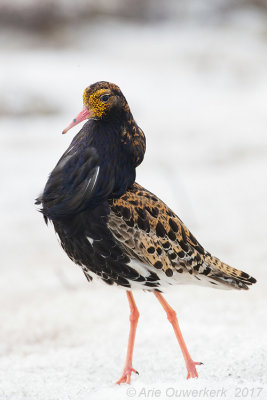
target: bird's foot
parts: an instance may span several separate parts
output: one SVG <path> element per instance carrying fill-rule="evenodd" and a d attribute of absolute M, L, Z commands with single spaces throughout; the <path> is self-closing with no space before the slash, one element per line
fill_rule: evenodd
<path fill-rule="evenodd" d="M 187 378 L 185 379 L 194 378 L 198 378 L 198 374 L 195 366 L 197 365 L 201 365 L 204 363 L 200 362 L 195 362 L 191 359 L 189 359 L 186 363 L 187 373 L 188 371 Z"/>
<path fill-rule="evenodd" d="M 125 365 L 121 378 L 115 383 L 118 384 L 125 383 L 130 384 L 131 382 L 131 376 L 132 372 L 133 372 L 139 375 L 138 371 L 137 371 L 130 365 L 126 366 Z"/>

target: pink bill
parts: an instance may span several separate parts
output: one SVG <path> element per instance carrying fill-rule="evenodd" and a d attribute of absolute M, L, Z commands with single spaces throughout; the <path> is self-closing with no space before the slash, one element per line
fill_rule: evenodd
<path fill-rule="evenodd" d="M 81 122 L 86 119 L 89 119 L 91 115 L 90 111 L 85 107 L 82 110 L 73 120 L 62 132 L 62 134 L 64 134 L 70 129 Z"/>

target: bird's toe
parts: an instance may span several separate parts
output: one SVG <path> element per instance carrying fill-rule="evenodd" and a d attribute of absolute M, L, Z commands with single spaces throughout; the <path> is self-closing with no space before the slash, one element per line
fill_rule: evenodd
<path fill-rule="evenodd" d="M 122 383 L 125 383 L 130 384 L 131 382 L 131 376 L 132 372 L 133 372 L 139 375 L 138 371 L 133 368 L 130 366 L 124 368 L 121 378 L 115 383 L 119 385 Z"/>
<path fill-rule="evenodd" d="M 198 374 L 196 369 L 196 365 L 201 365 L 204 363 L 200 362 L 195 362 L 191 359 L 186 362 L 187 372 L 187 378 L 185 379 L 194 378 L 198 378 Z"/>

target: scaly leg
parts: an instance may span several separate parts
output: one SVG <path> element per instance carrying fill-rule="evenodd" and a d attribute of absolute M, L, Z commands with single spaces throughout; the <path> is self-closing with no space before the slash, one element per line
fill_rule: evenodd
<path fill-rule="evenodd" d="M 194 362 L 191 357 L 189 353 L 182 335 L 178 322 L 177 318 L 176 313 L 167 302 L 164 298 L 160 292 L 154 291 L 154 293 L 156 297 L 157 298 L 164 309 L 167 315 L 168 320 L 169 320 L 173 327 L 175 334 L 180 346 L 185 362 L 188 374 L 187 375 L 187 379 L 189 378 L 193 378 L 198 377 L 198 374 L 195 365 L 200 365 L 204 363 L 198 362 Z"/>
<path fill-rule="evenodd" d="M 124 383 L 130 384 L 131 378 L 131 373 L 134 372 L 138 374 L 138 373 L 132 366 L 132 362 L 134 343 L 137 325 L 139 317 L 139 312 L 135 303 L 132 292 L 128 291 L 126 292 L 130 308 L 130 330 L 129 335 L 127 352 L 125 365 L 123 371 L 121 378 L 116 382 L 117 384 Z"/>

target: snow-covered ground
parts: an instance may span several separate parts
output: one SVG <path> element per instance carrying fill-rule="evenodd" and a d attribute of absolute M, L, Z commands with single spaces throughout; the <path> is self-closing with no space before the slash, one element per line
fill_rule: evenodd
<path fill-rule="evenodd" d="M 44 43 L 39 36 L 2 31 L 0 43 L 0 149 L 1 185 L 0 210 L 1 276 L 0 285 L 1 317 L 0 340 L 0 399 L 16 400 L 101 399 L 202 397 L 231 398 L 239 397 L 266 399 L 267 351 L 266 347 L 267 171 L 267 48 L 266 31 L 260 20 L 243 16 L 228 24 L 200 26 L 165 24 L 137 25 L 99 20 L 92 26 L 81 26 L 55 33 Z M 141 375 L 133 376 L 131 390 L 126 384 L 117 387 L 114 383 L 120 376 L 124 362 L 128 333 L 128 305 L 124 291 L 88 284 L 80 270 L 70 262 L 58 244 L 52 228 L 47 229 L 33 203 L 45 183 L 48 174 L 74 135 L 74 129 L 64 136 L 59 133 L 81 109 L 83 88 L 98 80 L 108 80 L 118 84 L 126 96 L 137 121 L 146 133 L 148 150 L 144 161 L 137 171 L 137 181 L 158 195 L 175 210 L 203 245 L 210 251 L 230 264 L 243 269 L 257 278 L 259 282 L 247 292 L 214 290 L 194 286 L 176 287 L 165 296 L 177 312 L 184 335 L 193 358 L 205 364 L 198 368 L 200 379 L 187 381 L 184 363 L 172 330 L 160 306 L 152 294 L 139 292 L 135 296 L 141 315 L 136 340 L 134 366 Z M 185 389 L 198 391 L 184 393 Z"/>

